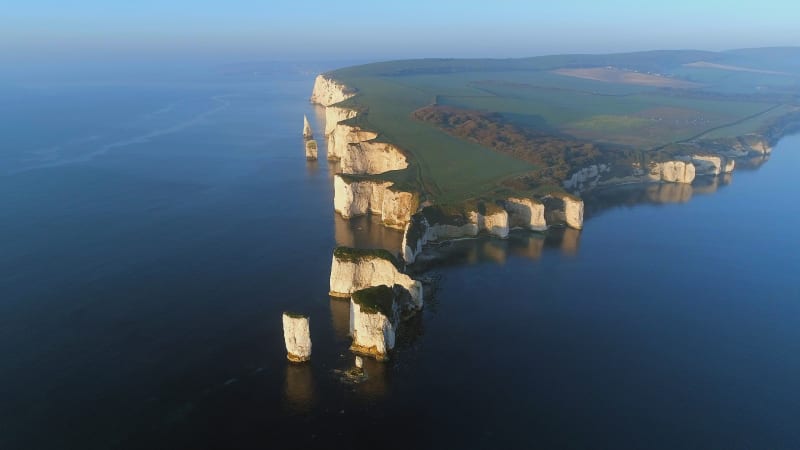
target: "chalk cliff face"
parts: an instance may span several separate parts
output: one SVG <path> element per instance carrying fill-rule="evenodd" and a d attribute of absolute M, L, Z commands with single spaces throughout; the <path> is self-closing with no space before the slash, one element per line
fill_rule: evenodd
<path fill-rule="evenodd" d="M 408 163 L 404 154 L 395 146 L 391 144 L 372 141 L 365 141 L 361 142 L 347 144 L 345 149 L 341 151 L 337 149 L 336 151 L 340 158 L 340 169 L 342 173 L 349 174 L 380 174 L 388 171 L 404 169 L 408 167 Z"/>
<path fill-rule="evenodd" d="M 502 238 L 508 237 L 509 230 L 508 219 L 508 213 L 501 208 L 495 206 L 493 209 L 487 209 L 484 213 L 476 212 L 470 212 L 470 222 L 476 223 L 479 231 L 485 231 L 491 235 Z"/>
<path fill-rule="evenodd" d="M 413 263 L 426 243 L 476 236 L 482 231 L 499 238 L 507 238 L 509 231 L 509 214 L 499 206 L 491 204 L 475 210 L 447 215 L 442 213 L 438 207 L 429 207 L 419 213 L 412 215 L 411 220 L 405 228 L 401 251 L 402 257 L 406 263 Z"/>
<path fill-rule="evenodd" d="M 716 176 L 725 173 L 730 173 L 734 170 L 735 164 L 735 160 L 726 158 L 725 156 L 713 155 L 692 155 L 692 161 L 696 168 L 696 174 L 709 175 Z"/>
<path fill-rule="evenodd" d="M 333 127 L 332 131 L 328 136 L 328 159 L 337 160 L 341 159 L 343 155 L 347 152 L 348 145 L 371 140 L 376 138 L 377 134 L 373 132 L 363 130 L 358 127 L 342 124 L 338 124 Z"/>
<path fill-rule="evenodd" d="M 651 181 L 657 181 L 681 183 L 691 183 L 695 177 L 695 166 L 690 162 L 676 160 L 657 163 L 650 163 L 648 177 Z"/>
<path fill-rule="evenodd" d="M 547 225 L 545 221 L 545 209 L 543 204 L 535 200 L 526 198 L 510 198 L 505 201 L 504 206 L 509 216 L 509 227 L 526 229 L 534 231 L 543 231 L 547 229 Z"/>
<path fill-rule="evenodd" d="M 333 132 L 339 122 L 355 117 L 358 113 L 354 110 L 335 106 L 329 106 L 325 108 L 325 135 L 328 136 Z"/>
<path fill-rule="evenodd" d="M 326 106 L 330 106 L 345 100 L 353 96 L 355 94 L 344 85 L 334 80 L 328 78 L 323 75 L 318 75 L 315 80 L 310 102 Z"/>
<path fill-rule="evenodd" d="M 584 205 L 583 201 L 573 196 L 562 193 L 554 193 L 547 196 L 543 199 L 545 206 L 545 214 L 548 225 L 565 225 L 571 228 L 578 230 L 582 229 L 583 223 Z"/>
<path fill-rule="evenodd" d="M 287 351 L 287 358 L 293 362 L 302 362 L 310 359 L 312 350 L 308 317 L 287 313 L 283 313 L 282 317 L 285 343 Z"/>
<path fill-rule="evenodd" d="M 350 333 L 353 340 L 350 350 L 356 353 L 373 357 L 379 360 L 385 360 L 389 351 L 395 347 L 396 330 L 399 322 L 399 309 L 393 297 L 393 289 L 387 286 L 377 286 L 372 288 L 354 292 L 350 302 Z"/>
<path fill-rule="evenodd" d="M 375 142 L 376 133 L 363 130 L 358 127 L 340 123 L 336 125 L 328 136 L 328 159 L 335 160 L 340 160 L 340 169 L 342 173 L 351 174 L 379 174 L 387 171 L 404 169 L 408 167 L 408 163 L 406 157 L 396 146 L 386 143 Z"/>
<path fill-rule="evenodd" d="M 403 288 L 408 294 L 411 308 L 420 309 L 423 305 L 423 293 L 421 283 L 400 272 L 395 264 L 393 256 L 387 252 L 383 251 L 350 249 L 341 247 L 336 249 L 333 256 L 330 283 L 330 296 L 348 297 L 355 291 L 370 287 L 382 285 L 392 286 L 397 285 Z"/>
<path fill-rule="evenodd" d="M 334 210 L 341 214 L 343 218 L 349 218 L 370 213 L 380 215 L 383 225 L 402 230 L 409 221 L 411 216 L 419 208 L 419 200 L 417 194 L 392 189 L 393 183 L 370 180 L 353 180 L 337 174 L 334 178 Z"/>
<path fill-rule="evenodd" d="M 581 191 L 591 189 L 597 187 L 603 174 L 610 171 L 609 165 L 603 164 L 596 164 L 583 168 L 576 172 L 568 179 L 563 182 L 563 186 L 567 189 Z"/>

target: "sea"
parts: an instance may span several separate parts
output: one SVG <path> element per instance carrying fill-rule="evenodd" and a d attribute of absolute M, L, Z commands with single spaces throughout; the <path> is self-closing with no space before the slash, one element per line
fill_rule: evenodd
<path fill-rule="evenodd" d="M 742 161 L 731 176 L 697 179 L 693 185 L 629 186 L 587 194 L 585 230 L 557 229 L 546 234 L 515 232 L 506 240 L 485 237 L 440 245 L 427 251 L 436 258 L 415 274 L 432 282 L 423 312 L 400 326 L 397 347 L 388 362 L 365 360 L 366 381 L 347 377 L 354 364 L 348 334 L 349 304 L 327 296 L 332 252 L 337 245 L 398 249 L 402 236 L 367 217 L 346 221 L 334 214 L 332 182 L 337 166 L 324 160 L 324 111 L 308 102 L 315 74 L 338 63 L 263 62 L 232 65 L 166 66 L 147 70 L 59 75 L 58 70 L 5 79 L 0 90 L 0 449 L 473 448 L 800 449 L 800 176 L 800 136 L 784 137 L 769 157 Z M 284 309 L 309 314 L 314 355 L 308 364 L 288 363 L 280 323 Z M 322 148 L 319 162 L 304 160 L 302 115 L 308 115 Z"/>

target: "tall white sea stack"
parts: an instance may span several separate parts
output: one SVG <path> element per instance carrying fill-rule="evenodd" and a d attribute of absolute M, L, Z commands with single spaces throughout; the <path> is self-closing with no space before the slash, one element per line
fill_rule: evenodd
<path fill-rule="evenodd" d="M 312 139 L 313 137 L 313 133 L 306 115 L 304 115 L 303 118 L 304 122 L 303 131 L 303 135 L 304 139 Z"/>
<path fill-rule="evenodd" d="M 284 337 L 288 360 L 294 362 L 303 362 L 310 360 L 312 347 L 310 335 L 309 318 L 302 315 L 284 312 L 282 317 L 283 323 Z"/>

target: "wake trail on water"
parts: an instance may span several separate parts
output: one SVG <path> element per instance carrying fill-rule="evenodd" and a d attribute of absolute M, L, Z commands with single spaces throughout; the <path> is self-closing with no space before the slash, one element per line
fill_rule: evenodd
<path fill-rule="evenodd" d="M 217 105 L 183 121 L 165 128 L 156 129 L 139 135 L 109 143 L 82 155 L 70 157 L 62 157 L 57 154 L 66 147 L 72 145 L 97 140 L 100 136 L 94 136 L 73 140 L 63 144 L 30 152 L 39 156 L 37 160 L 47 159 L 51 161 L 14 170 L 7 172 L 8 176 L 24 172 L 46 168 L 58 167 L 71 164 L 88 162 L 113 150 L 133 145 L 146 143 L 159 137 L 176 133 L 197 125 L 209 117 L 226 109 L 230 106 L 229 98 L 236 94 L 228 94 L 211 97 L 212 101 Z M 149 118 L 166 113 L 173 109 L 175 105 L 171 104 L 154 112 L 149 113 L 144 117 Z"/>

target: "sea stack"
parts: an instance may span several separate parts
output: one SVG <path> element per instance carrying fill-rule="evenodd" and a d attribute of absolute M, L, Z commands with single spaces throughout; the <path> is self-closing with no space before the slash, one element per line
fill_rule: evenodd
<path fill-rule="evenodd" d="M 304 120 L 303 135 L 305 146 L 305 156 L 308 161 L 316 161 L 318 158 L 318 146 L 316 140 L 313 139 L 313 133 L 306 115 L 304 115 L 303 120 Z"/>
<path fill-rule="evenodd" d="M 311 139 L 307 139 L 305 142 L 305 156 L 308 161 L 316 161 L 318 158 L 318 148 L 316 140 Z"/>
<path fill-rule="evenodd" d="M 303 315 L 286 312 L 284 312 L 282 317 L 283 323 L 284 337 L 287 354 L 287 359 L 292 362 L 304 362 L 310 360 L 312 347 L 311 343 L 309 323 L 309 317 Z"/>
<path fill-rule="evenodd" d="M 309 139 L 313 139 L 313 133 L 306 115 L 304 115 L 303 120 L 304 120 L 303 133 L 303 138 L 308 140 Z"/>
<path fill-rule="evenodd" d="M 399 321 L 399 309 L 395 299 L 395 291 L 387 285 L 380 285 L 356 291 L 352 293 L 350 305 L 350 330 L 353 340 L 350 350 L 357 354 L 372 357 L 380 361 L 388 359 L 388 354 L 395 346 L 396 329 Z"/>

